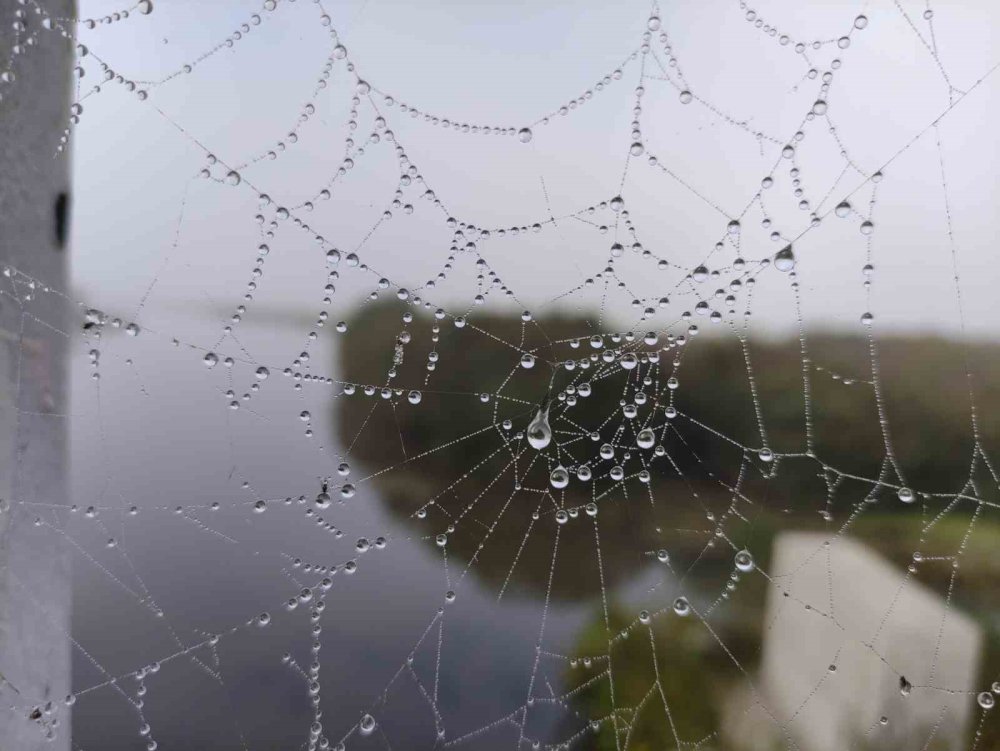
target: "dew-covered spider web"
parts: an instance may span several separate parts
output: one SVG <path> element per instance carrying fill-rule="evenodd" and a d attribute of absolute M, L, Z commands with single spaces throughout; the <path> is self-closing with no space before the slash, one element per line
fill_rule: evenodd
<path fill-rule="evenodd" d="M 0 8 L 0 124 L 7 175 L 0 175 L 3 467 L 0 534 L 0 735 L 12 748 L 119 749 L 798 749 L 997 749 L 1000 685 L 1000 460 L 996 144 L 999 11 L 986 3 L 870 2 L 518 3 L 143 0 L 126 8 L 103 1 L 6 0 Z M 54 173 L 70 186 L 52 203 L 23 199 Z"/>

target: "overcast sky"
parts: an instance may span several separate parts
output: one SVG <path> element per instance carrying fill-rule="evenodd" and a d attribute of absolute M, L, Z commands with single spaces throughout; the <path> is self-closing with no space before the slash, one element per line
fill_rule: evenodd
<path fill-rule="evenodd" d="M 657 298 L 684 289 L 683 274 L 703 262 L 770 173 L 776 184 L 764 197 L 775 226 L 764 230 L 758 206 L 742 216 L 742 254 L 749 259 L 769 257 L 785 243 L 768 239 L 773 228 L 792 238 L 807 228 L 809 211 L 799 211 L 781 146 L 792 138 L 821 88 L 793 40 L 832 40 L 850 34 L 849 49 L 830 42 L 807 54 L 820 74 L 841 58 L 827 97 L 827 113 L 857 170 L 847 169 L 823 118 L 807 123 L 795 157 L 806 196 L 825 218 L 795 244 L 806 325 L 859 330 L 859 316 L 871 307 L 879 329 L 958 331 L 959 322 L 934 121 L 960 100 L 939 122 L 967 328 L 977 338 L 994 335 L 998 183 L 995 176 L 999 75 L 983 78 L 1000 59 L 1000 7 L 978 1 L 937 7 L 931 28 L 921 3 L 860 3 L 763 2 L 754 6 L 760 20 L 779 29 L 774 38 L 747 20 L 738 3 L 714 1 L 665 5 L 644 71 L 660 77 L 669 57 L 658 38 L 665 31 L 695 102 L 682 104 L 674 83 L 646 76 L 642 107 L 643 156 L 631 160 L 622 192 L 643 245 L 675 266 L 665 273 L 628 252 L 617 266 L 630 291 L 613 292 L 608 306 L 627 320 L 632 294 Z M 264 18 L 246 37 L 161 86 L 151 87 L 144 103 L 114 83 L 84 101 L 85 111 L 73 138 L 75 167 L 74 279 L 79 295 L 129 316 L 155 280 L 139 322 L 166 332 L 181 309 L 212 322 L 241 301 L 260 239 L 254 186 L 291 207 L 309 198 L 330 178 L 343 158 L 346 114 L 356 78 L 337 60 L 327 90 L 311 95 L 333 43 L 314 2 L 282 0 L 273 13 L 252 1 L 157 0 L 153 14 L 80 33 L 81 41 L 126 78 L 156 81 L 221 43 L 255 12 Z M 462 122 L 520 127 L 552 112 L 616 69 L 638 46 L 650 12 L 647 2 L 350 2 L 324 6 L 361 77 L 405 103 Z M 487 227 L 521 225 L 571 213 L 617 194 L 630 144 L 633 106 L 642 60 L 624 65 L 622 77 L 568 115 L 534 126 L 530 144 L 508 136 L 463 134 L 413 119 L 373 97 L 409 156 L 453 216 Z M 490 239 L 479 249 L 525 307 L 538 310 L 604 267 L 613 238 L 578 220 L 565 219 L 535 235 Z M 417 209 L 383 224 L 364 244 L 361 258 L 401 287 L 416 288 L 439 271 L 451 240 L 443 215 L 412 188 L 404 199 Z M 345 253 L 361 243 L 393 197 L 399 166 L 384 143 L 370 148 L 328 201 L 301 218 Z M 313 316 L 325 267 L 321 250 L 287 225 L 278 230 L 248 325 L 297 308 Z M 759 330 L 787 330 L 796 320 L 788 278 L 771 268 L 760 273 L 752 304 Z M 317 111 L 284 154 L 242 170 L 245 183 L 237 188 L 193 177 L 208 163 L 200 142 L 229 165 L 264 153 L 291 130 L 309 101 Z M 471 260 L 461 256 L 449 281 L 434 292 L 434 299 L 464 309 L 476 292 Z M 887 164 L 874 210 L 872 303 L 862 288 L 867 239 L 859 230 L 872 193 L 866 176 Z M 370 292 L 377 277 L 352 272 L 344 278 L 335 304 L 343 309 Z M 562 299 L 563 305 L 593 308 L 600 303 L 600 287 Z M 81 17 L 115 10 L 113 0 L 82 0 Z M 839 220 L 829 211 L 851 193 L 858 214 Z M 371 131 L 373 113 L 366 101 L 361 105 L 359 139 Z M 737 253 L 730 247 L 712 256 L 708 267 L 728 266 Z M 91 58 L 80 89 L 85 92 L 101 74 Z M 688 294 L 664 315 L 672 320 L 697 300 Z M 645 163 L 651 152 L 684 183 Z M 728 272 L 698 290 L 708 294 L 734 276 Z M 177 246 L 172 246 L 184 193 L 187 200 Z M 613 213 L 605 211 L 587 220 L 614 225 Z M 863 31 L 852 26 L 860 12 L 869 20 Z M 776 139 L 760 142 L 748 129 Z"/>

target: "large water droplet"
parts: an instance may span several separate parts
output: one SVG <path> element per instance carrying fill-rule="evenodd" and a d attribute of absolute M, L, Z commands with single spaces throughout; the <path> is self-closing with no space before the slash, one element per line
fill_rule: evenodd
<path fill-rule="evenodd" d="M 373 716 L 366 713 L 362 718 L 359 724 L 360 732 L 364 735 L 369 735 L 376 729 L 376 722 Z"/>
<path fill-rule="evenodd" d="M 565 488 L 568 484 L 570 479 L 568 471 L 561 465 L 559 465 L 550 473 L 550 482 L 553 487 L 557 489 Z"/>
<path fill-rule="evenodd" d="M 535 417 L 529 425 L 526 433 L 529 444 L 537 450 L 541 450 L 545 448 L 550 444 L 552 437 L 552 433 L 548 417 L 548 406 L 546 403 L 537 413 Z"/>
<path fill-rule="evenodd" d="M 900 694 L 905 697 L 910 695 L 912 689 L 912 685 L 904 676 L 900 676 L 899 682 L 899 686 Z"/>
<path fill-rule="evenodd" d="M 652 448 L 656 440 L 654 431 L 649 428 L 645 428 L 638 433 L 636 441 L 638 446 L 641 448 L 646 449 Z"/>
<path fill-rule="evenodd" d="M 736 553 L 734 560 L 737 569 L 742 572 L 751 572 L 755 567 L 755 562 L 751 553 L 745 549 Z"/>
<path fill-rule="evenodd" d="M 795 268 L 796 260 L 793 251 L 792 246 L 788 245 L 774 256 L 774 264 L 775 268 L 782 272 L 788 272 Z"/>

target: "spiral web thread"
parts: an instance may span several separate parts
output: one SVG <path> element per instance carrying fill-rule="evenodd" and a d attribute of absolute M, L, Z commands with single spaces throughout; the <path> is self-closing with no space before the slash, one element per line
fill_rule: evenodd
<path fill-rule="evenodd" d="M 800 305 L 798 248 L 833 221 L 854 222 L 870 265 L 878 255 L 876 216 L 884 172 L 916 143 L 934 142 L 961 326 L 965 317 L 940 123 L 994 72 L 992 68 L 964 90 L 956 88 L 938 55 L 933 14 L 894 4 L 947 83 L 948 103 L 916 136 L 872 168 L 857 163 L 832 126 L 825 102 L 836 94 L 836 71 L 869 26 L 866 16 L 844 12 L 844 27 L 825 39 L 793 39 L 740 2 L 738 11 L 766 44 L 781 45 L 802 67 L 802 83 L 815 86 L 817 98 L 789 137 L 762 132 L 701 96 L 685 77 L 658 7 L 637 24 L 637 47 L 590 89 L 528 123 L 472 123 L 422 111 L 363 78 L 320 1 L 297 17 L 329 28 L 329 51 L 309 99 L 286 138 L 229 164 L 157 106 L 155 93 L 253 35 L 267 34 L 268 19 L 291 10 L 292 2 L 268 0 L 238 30 L 160 80 L 131 80 L 95 49 L 78 48 L 81 77 L 69 126 L 55 152 L 62 153 L 90 100 L 119 85 L 136 96 L 136 106 L 153 108 L 204 153 L 205 166 L 191 179 L 253 194 L 259 201 L 260 244 L 247 292 L 214 342 L 185 341 L 143 323 L 143 312 L 159 278 L 154 277 L 128 316 L 110 314 L 12 266 L 4 267 L 3 299 L 19 308 L 24 325 L 49 325 L 31 312 L 39 296 L 60 298 L 74 318 L 74 329 L 63 332 L 76 359 L 88 356 L 97 374 L 111 358 L 134 373 L 132 387 L 150 399 L 134 343 L 154 341 L 166 354 L 225 375 L 218 408 L 257 415 L 256 430 L 274 424 L 253 405 L 267 390 L 295 388 L 308 439 L 317 416 L 307 408 L 306 391 L 325 386 L 328 398 L 372 399 L 373 409 L 426 409 L 428 396 L 485 404 L 480 428 L 394 464 L 365 470 L 352 463 L 351 440 L 336 457 L 342 472 L 322 472 L 321 487 L 297 497 L 261 497 L 244 481 L 239 498 L 214 503 L 252 525 L 260 512 L 298 514 L 341 537 L 357 538 L 338 521 L 338 504 L 357 503 L 365 485 L 440 452 L 461 452 L 469 439 L 488 437 L 496 444 L 487 456 L 462 456 L 465 469 L 411 511 L 433 540 L 447 584 L 446 603 L 426 603 L 429 617 L 394 674 L 359 717 L 322 704 L 320 686 L 346 677 L 326 674 L 317 656 L 324 636 L 314 631 L 313 667 L 285 660 L 308 688 L 312 726 L 302 728 L 301 748 L 341 748 L 373 738 L 381 748 L 407 747 L 386 729 L 399 685 L 416 687 L 435 730 L 425 747 L 475 747 L 504 730 L 517 748 L 586 748 L 610 724 L 616 748 L 627 749 L 639 716 L 656 715 L 669 728 L 676 748 L 716 748 L 723 742 L 715 733 L 700 738 L 679 735 L 662 683 L 653 626 L 667 618 L 694 619 L 750 686 L 753 705 L 764 709 L 783 748 L 803 747 L 720 635 L 718 623 L 743 578 L 762 577 L 769 589 L 782 593 L 796 574 L 772 575 L 743 546 L 757 509 L 770 501 L 744 491 L 750 477 L 773 478 L 790 462 L 809 462 L 827 484 L 825 549 L 838 545 L 875 501 L 922 505 L 921 540 L 926 541 L 944 517 L 958 514 L 968 522 L 958 548 L 916 561 L 951 567 L 940 630 L 943 634 L 966 548 L 982 520 L 999 507 L 988 495 L 1000 485 L 994 461 L 980 441 L 975 375 L 966 361 L 969 425 L 973 446 L 967 482 L 948 494 L 908 487 L 885 409 L 871 283 L 864 287 L 869 305 L 858 313 L 871 363 L 867 375 L 832 374 L 846 388 L 870 388 L 885 450 L 879 476 L 857 477 L 815 453 L 813 379 L 830 376 L 814 358 Z M 12 497 L 4 511 L 33 517 L 37 531 L 63 540 L 79 566 L 89 567 L 161 623 L 170 644 L 130 671 L 109 670 L 70 634 L 76 658 L 89 661 L 100 678 L 74 688 L 67 705 L 99 692 L 115 697 L 114 710 L 133 717 L 141 743 L 155 749 L 159 730 L 143 710 L 156 688 L 155 674 L 189 662 L 222 687 L 227 673 L 218 651 L 227 640 L 312 611 L 312 629 L 336 611 L 338 578 L 363 569 L 394 535 L 361 538 L 348 558 L 302 562 L 292 540 L 239 539 L 240 527 L 218 531 L 202 505 L 89 501 Z M 408 116 L 447 130 L 452 138 L 499 136 L 535 149 L 550 120 L 570 115 L 607 89 L 635 85 L 632 138 L 608 147 L 624 153 L 621 182 L 596 204 L 554 217 L 543 180 L 546 216 L 519 226 L 484 228 L 457 217 L 414 165 L 392 130 L 394 120 Z M 554 527 L 549 574 L 523 700 L 482 726 L 454 731 L 438 699 L 442 653 L 448 649 L 448 617 L 477 561 L 449 559 L 450 540 L 467 533 L 487 546 L 502 514 L 523 514 L 525 534 L 495 597 L 508 598 L 521 552 L 539 526 Z M 625 630 L 612 629 L 602 555 L 602 505 L 621 501 L 662 505 L 655 468 L 669 467 L 683 480 L 685 471 L 661 444 L 671 435 L 680 447 L 692 433 L 705 433 L 741 452 L 735 484 L 707 467 L 701 468 L 731 500 L 722 512 L 706 511 L 705 546 L 732 548 L 733 572 L 703 606 L 687 599 L 685 585 L 700 559 L 679 570 L 664 549 L 643 551 L 670 571 L 652 590 L 657 607 L 637 613 Z M 308 328 L 301 354 L 289 363 L 258 361 L 239 340 L 239 323 L 253 312 L 257 280 L 283 235 L 305 236 L 326 259 L 328 274 L 317 297 L 336 309 L 334 285 L 399 299 L 407 308 L 384 381 L 352 384 L 327 375 L 308 354 L 319 338 L 347 331 L 349 317 L 333 326 L 325 309 Z M 258 612 L 233 612 L 225 629 L 180 628 L 148 589 L 130 553 L 125 528 L 169 515 L 182 517 L 188 531 L 275 561 L 287 579 L 289 601 L 262 602 Z M 545 336 L 542 315 L 524 312 L 521 341 L 506 340 L 476 323 L 478 312 L 518 303 L 517 291 L 501 282 L 489 264 L 497 239 L 557 230 L 560 222 L 575 222 L 614 237 L 606 266 L 548 301 L 574 304 L 592 289 L 599 293 L 600 313 L 594 327 L 540 347 L 527 347 L 527 332 Z M 748 132 L 771 165 L 737 217 L 650 152 L 641 103 L 649 91 L 669 89 L 686 106 L 705 108 L 722 126 Z M 782 277 L 794 292 L 801 359 L 802 447 L 771 447 L 755 380 L 767 364 L 752 359 L 750 314 L 756 278 Z M 602 668 L 560 688 L 557 679 L 571 661 L 545 640 L 551 595 L 565 525 L 591 525 L 608 649 L 586 659 Z M 699 346 L 697 323 L 735 339 L 741 348 L 760 440 L 747 446 L 674 405 L 678 391 L 709 386 L 679 379 L 685 352 Z M 651 169 L 718 212 L 719 241 L 695 267 L 643 248 L 640 217 L 629 213 L 629 175 L 635 169 Z M 302 139 L 333 74 L 355 81 L 341 166 L 287 207 L 252 173 L 259 162 L 278 161 Z M 304 217 L 350 185 L 367 154 L 394 150 L 401 174 L 396 195 L 356 248 L 343 250 L 311 228 Z M 397 364 L 426 355 L 420 342 L 447 336 L 452 325 L 505 345 L 510 361 L 497 364 L 501 385 L 469 383 L 466 392 L 436 392 L 434 354 L 421 384 L 394 382 Z M 424 284 L 377 269 L 363 260 L 368 243 L 386 224 L 414 211 L 437 212 L 454 234 L 440 273 Z M 59 33 L 75 44 L 78 25 L 89 31 L 157 16 L 149 2 L 92 21 L 52 17 L 38 0 L 27 0 L 7 68 L 16 72 L 19 54 L 35 54 L 29 38 Z M 844 634 L 844 638 L 865 646 L 912 692 L 938 692 L 977 707 L 969 747 L 975 749 L 993 702 L 988 675 L 972 690 L 936 683 L 933 664 L 926 684 L 912 685 L 876 645 L 878 634 Z M 655 678 L 638 707 L 617 705 L 615 646 L 648 631 Z M 838 178 L 825 190 L 799 190 L 797 159 L 813 142 L 804 136 L 828 125 L 835 139 L 828 158 L 843 162 Z M 59 734 L 57 718 L 70 710 L 22 692 L 5 678 L 0 688 L 11 721 L 35 722 L 40 733 Z M 453 268 L 467 265 L 480 274 L 464 308 L 434 301 Z M 551 369 L 550 392 L 540 403 L 509 396 L 507 385 L 524 370 Z M 626 408 L 602 415 L 586 414 L 587 393 L 618 382 L 624 371 Z M 620 259 L 633 255 L 661 280 L 663 295 L 633 295 Z M 779 250 L 762 258 L 741 258 L 741 239 L 759 216 Z M 612 709 L 604 716 L 583 716 L 571 701 L 584 687 L 606 684 Z M 531 717 L 542 703 L 566 714 L 550 738 L 532 735 Z M 808 219 L 792 228 L 770 221 L 769 202 L 792 201 Z M 831 584 L 828 603 L 792 598 L 791 604 L 838 625 Z M 480 481 L 486 490 L 468 494 L 464 485 L 497 456 L 506 458 L 503 473 Z M 541 450 L 529 445 L 531 419 L 547 415 L 553 437 Z M 476 518 L 477 505 L 487 489 L 507 498 L 496 518 Z M 563 486 L 589 483 L 591 502 L 567 508 Z M 164 266 L 181 241 L 188 198 L 186 188 Z M 614 433 L 612 459 L 602 458 L 590 432 Z M 239 707 L 230 707 L 235 737 L 244 750 L 258 747 L 240 728 Z M 865 748 L 891 718 L 877 718 L 852 748 Z M 102 414 L 102 381 L 95 379 L 87 399 Z M 796 191 L 781 196 L 776 178 L 789 173 Z M 100 333 L 117 328 L 134 336 L 102 343 Z M 414 664 L 413 655 L 432 654 L 433 674 Z M 925 735 L 928 748 L 948 713 L 946 708 Z M 514 403 L 519 419 L 505 420 L 499 406 Z M 901 580 L 900 592 L 918 576 L 915 564 Z M 860 494 L 838 488 L 853 480 L 868 489 Z M 885 605 L 882 624 L 892 616 L 899 593 Z M 723 294 L 712 293 L 716 277 L 730 282 Z M 96 441 L 113 428 L 98 420 Z M 633 324 L 615 328 L 624 308 Z"/>

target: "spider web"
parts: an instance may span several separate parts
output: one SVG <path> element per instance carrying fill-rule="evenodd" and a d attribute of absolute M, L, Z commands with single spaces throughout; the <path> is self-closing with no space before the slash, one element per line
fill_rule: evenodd
<path fill-rule="evenodd" d="M 231 11 L 154 1 L 76 19 L 32 0 L 13 4 L 3 107 L 23 95 L 17 67 L 55 42 L 76 49 L 75 96 L 54 160 L 86 139 L 92 110 L 137 143 L 112 144 L 76 178 L 105 193 L 112 214 L 95 221 L 78 195 L 78 290 L 60 288 L 27 262 L 3 266 L 4 329 L 17 363 L 29 362 L 40 330 L 68 349 L 74 375 L 71 405 L 23 406 L 24 365 L 4 401 L 21 447 L 41 415 L 66 427 L 75 448 L 70 497 L 40 495 L 23 447 L 13 451 L 17 480 L 1 511 L 20 542 L 72 560 L 72 627 L 59 618 L 68 606 L 22 592 L 72 647 L 72 689 L 55 698 L 0 663 L 4 723 L 71 748 L 693 748 L 995 748 L 1000 741 L 991 710 L 1000 687 L 995 591 L 1000 430 L 993 416 L 1000 351 L 990 343 L 992 265 L 965 265 L 963 238 L 980 255 L 991 207 L 950 125 L 989 96 L 993 61 L 954 42 L 981 21 L 956 11 L 939 50 L 943 10 L 900 2 L 803 10 L 725 2 L 709 12 L 663 7 L 612 14 L 627 46 L 578 93 L 551 107 L 544 71 L 518 84 L 514 115 L 468 120 L 446 83 L 432 87 L 443 109 L 412 103 L 363 71 L 387 66 L 354 50 L 350 31 L 365 11 L 283 0 L 248 9 L 227 37 L 200 39 Z M 259 123 L 246 123 L 256 85 L 281 79 Z M 895 85 L 916 99 L 896 120 L 882 94 Z M 891 51 L 905 49 L 912 78 L 896 80 Z M 162 46 L 129 62 L 122 40 Z M 160 40 L 159 23 L 191 35 Z M 181 27 L 159 19 L 187 13 Z"/>

